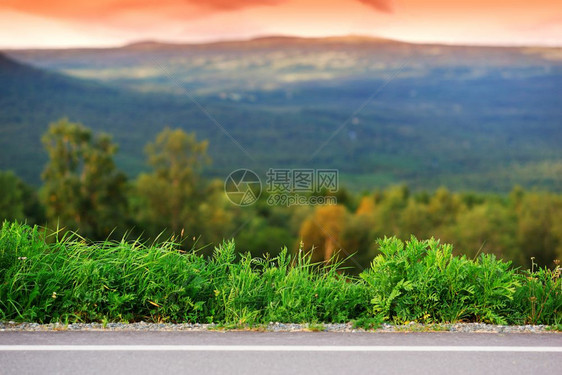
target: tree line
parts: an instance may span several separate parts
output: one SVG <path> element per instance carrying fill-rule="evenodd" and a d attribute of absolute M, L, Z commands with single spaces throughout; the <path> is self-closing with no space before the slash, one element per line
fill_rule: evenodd
<path fill-rule="evenodd" d="M 237 207 L 228 201 L 223 191 L 223 182 L 204 178 L 201 172 L 212 161 L 207 153 L 208 142 L 181 130 L 166 128 L 145 146 L 147 171 L 132 180 L 116 167 L 114 160 L 118 147 L 107 134 L 94 134 L 89 127 L 64 119 L 52 124 L 42 138 L 48 161 L 42 173 L 43 186 L 38 189 L 29 186 L 10 171 L 0 172 L 0 219 L 26 221 L 31 224 L 39 224 L 53 231 L 75 231 L 88 240 L 120 239 L 124 236 L 151 241 L 178 240 L 186 249 L 193 248 L 206 252 L 224 239 L 236 238 L 237 249 L 259 255 L 268 252 L 274 256 L 285 246 L 293 250 L 312 249 L 315 261 L 326 261 L 336 255 L 346 259 L 345 264 L 357 271 L 365 268 L 378 250 L 375 239 L 393 235 L 401 239 L 434 237 L 454 245 L 457 252 L 473 257 L 481 253 L 493 253 L 520 266 L 528 266 L 532 263 L 551 266 L 552 261 L 562 256 L 562 194 L 526 190 L 516 186 L 509 195 L 451 191 L 441 188 L 433 192 L 414 192 L 403 185 L 357 194 L 341 189 L 336 194 L 338 205 L 281 207 L 267 204 L 266 193 L 251 207 Z"/>

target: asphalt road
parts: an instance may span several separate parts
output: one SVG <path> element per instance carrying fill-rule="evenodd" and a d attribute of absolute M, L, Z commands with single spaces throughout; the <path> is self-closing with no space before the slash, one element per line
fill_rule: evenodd
<path fill-rule="evenodd" d="M 562 370 L 562 334 L 553 333 L 539 334 L 419 333 L 326 333 L 194 332 L 56 332 L 0 332 L 0 375 L 15 374 L 250 374 L 502 374 L 560 374 Z"/>

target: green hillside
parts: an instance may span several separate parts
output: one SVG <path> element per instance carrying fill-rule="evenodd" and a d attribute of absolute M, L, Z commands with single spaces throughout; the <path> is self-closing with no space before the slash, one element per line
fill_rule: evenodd
<path fill-rule="evenodd" d="M 110 133 L 120 145 L 119 163 L 122 168 L 132 174 L 136 174 L 144 165 L 143 147 L 146 142 L 167 125 L 184 128 L 201 133 L 205 133 L 204 128 L 209 123 L 192 104 L 178 97 L 139 94 L 108 87 L 93 81 L 88 81 L 65 76 L 57 73 L 45 71 L 18 63 L 0 54 L 0 133 L 0 169 L 11 169 L 30 183 L 37 183 L 46 158 L 41 145 L 40 139 L 50 123 L 64 117 L 87 124 L 96 130 Z"/>
<path fill-rule="evenodd" d="M 5 51 L 10 56 L 36 68 L 4 58 L 0 59 L 0 167 L 13 169 L 28 181 L 37 183 L 44 160 L 39 140 L 48 123 L 64 116 L 93 128 L 111 133 L 120 146 L 119 165 L 133 175 L 143 168 L 142 146 L 166 125 L 198 132 L 198 137 L 210 140 L 210 154 L 214 161 L 206 174 L 223 177 L 234 168 L 249 167 L 262 174 L 270 167 L 320 167 L 340 169 L 343 185 L 362 190 L 404 182 L 416 189 L 446 185 L 456 190 L 508 191 L 514 184 L 556 190 L 562 189 L 562 50 L 554 48 L 508 48 L 416 45 L 380 39 L 354 37 L 314 39 L 276 37 L 238 42 L 229 42 L 198 45 L 179 45 L 145 42 L 119 48 L 101 49 Z M 225 129 L 246 151 L 241 151 L 221 129 Z M 195 106 L 190 95 L 205 108 L 205 113 Z"/>

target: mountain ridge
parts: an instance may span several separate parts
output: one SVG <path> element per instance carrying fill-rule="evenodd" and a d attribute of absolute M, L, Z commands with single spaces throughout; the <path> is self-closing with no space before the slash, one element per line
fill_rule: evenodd
<path fill-rule="evenodd" d="M 259 46 L 292 43 L 308 44 L 313 43 L 346 43 L 351 45 L 356 44 L 372 44 L 389 43 L 410 45 L 414 46 L 437 47 L 499 49 L 513 49 L 517 50 L 529 48 L 535 48 L 549 50 L 562 50 L 562 46 L 535 45 L 531 44 L 525 45 L 493 45 L 433 42 L 415 42 L 397 39 L 367 35 L 353 34 L 318 37 L 300 36 L 277 34 L 269 34 L 267 35 L 236 39 L 222 39 L 210 41 L 196 42 L 178 42 L 162 40 L 154 40 L 150 39 L 134 41 L 118 46 L 90 47 L 36 48 L 10 48 L 0 49 L 0 51 L 11 52 L 15 53 L 20 52 L 74 51 L 78 52 L 95 51 L 103 51 L 135 49 L 191 48 L 222 47 Z"/>

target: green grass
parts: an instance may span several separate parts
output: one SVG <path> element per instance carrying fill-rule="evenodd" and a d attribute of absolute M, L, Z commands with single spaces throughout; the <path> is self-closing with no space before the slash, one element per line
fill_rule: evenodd
<path fill-rule="evenodd" d="M 132 241 L 92 243 L 76 235 L 45 237 L 41 228 L 6 222 L 0 231 L 0 320 L 47 322 L 124 321 L 185 322 L 216 323 L 222 326 L 257 326 L 273 322 L 310 323 L 311 330 L 323 330 L 322 323 L 355 322 L 357 326 L 374 327 L 383 322 L 451 323 L 469 321 L 509 324 L 533 323 L 557 326 L 561 325 L 562 289 L 560 268 L 523 271 L 511 269 L 509 264 L 486 254 L 475 260 L 453 256 L 451 247 L 435 240 L 419 241 L 413 238 L 405 243 L 395 238 L 380 240 L 381 254 L 374 259 L 372 266 L 358 277 L 347 276 L 338 263 L 328 264 L 313 264 L 309 254 L 303 252 L 293 255 L 284 250 L 278 256 L 254 258 L 247 254 L 238 253 L 233 242 L 223 242 L 210 258 L 193 251 L 183 252 L 173 241 L 150 245 Z"/>

